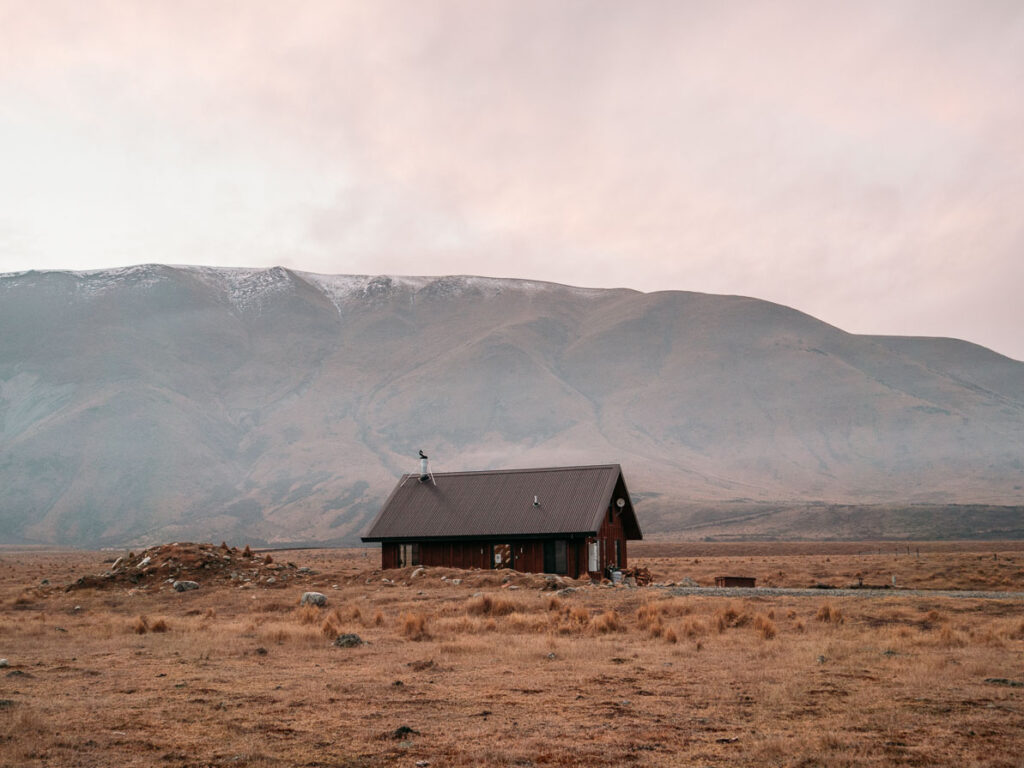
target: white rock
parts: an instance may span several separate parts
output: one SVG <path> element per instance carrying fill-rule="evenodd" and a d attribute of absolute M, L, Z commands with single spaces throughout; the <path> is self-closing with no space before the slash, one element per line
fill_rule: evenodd
<path fill-rule="evenodd" d="M 200 585 L 194 581 L 183 580 L 183 581 L 173 581 L 173 587 L 177 592 L 181 592 L 199 589 Z"/>
<path fill-rule="evenodd" d="M 327 597 L 323 593 L 310 591 L 303 593 L 300 603 L 302 605 L 313 605 L 321 607 L 327 605 Z"/>

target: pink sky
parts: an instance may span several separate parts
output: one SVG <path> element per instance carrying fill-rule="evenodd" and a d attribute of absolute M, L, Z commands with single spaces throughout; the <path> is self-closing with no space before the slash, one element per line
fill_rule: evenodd
<path fill-rule="evenodd" d="M 147 262 L 289 267 L 325 273 L 472 274 L 542 279 L 579 285 L 739 293 L 782 302 L 854 332 L 957 336 L 1024 360 L 1024 95 L 1024 6 L 1018 2 L 492 2 L 62 2 L 0 0 L 0 271 L 87 268 Z"/>

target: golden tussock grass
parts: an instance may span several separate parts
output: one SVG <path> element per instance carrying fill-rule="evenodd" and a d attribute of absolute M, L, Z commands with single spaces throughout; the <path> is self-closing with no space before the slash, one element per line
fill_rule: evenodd
<path fill-rule="evenodd" d="M 427 628 L 428 619 L 426 614 L 421 611 L 416 612 L 406 612 L 401 615 L 399 620 L 401 628 L 402 635 L 408 639 L 415 641 L 419 641 L 429 639 L 430 635 Z"/>
<path fill-rule="evenodd" d="M 0 552 L 0 651 L 23 676 L 5 678 L 0 707 L 0 762 L 30 768 L 83 763 L 100 768 L 157 762 L 170 768 L 233 762 L 253 766 L 356 763 L 388 766 L 427 760 L 438 768 L 521 765 L 667 768 L 676 765 L 833 765 L 860 768 L 899 764 L 1010 768 L 1024 738 L 1024 726 L 1006 715 L 1017 705 L 1024 634 L 1019 602 L 896 595 L 870 597 L 765 595 L 732 599 L 709 595 L 671 596 L 662 590 L 584 586 L 560 597 L 530 587 L 475 596 L 477 578 L 505 579 L 509 575 L 452 571 L 463 585 L 446 584 L 429 572 L 406 585 L 385 583 L 362 551 L 345 554 L 312 551 L 303 555 L 323 576 L 309 586 L 330 591 L 331 608 L 296 607 L 300 586 L 238 590 L 236 584 L 182 596 L 169 591 L 43 590 L 30 605 L 14 606 L 16 597 L 69 563 L 90 563 L 85 554 L 29 557 L 16 564 Z M 774 569 L 788 574 L 820 571 L 817 555 Z M 332 646 L 337 634 L 357 632 L 366 644 L 348 649 Z M 390 736 L 401 724 L 417 730 L 400 741 Z M 755 572 L 761 562 L 754 555 L 735 561 Z M 713 557 L 702 553 L 699 567 L 720 570 Z M 671 567 L 692 567 L 692 557 Z M 162 620 L 169 631 L 152 634 Z"/>
<path fill-rule="evenodd" d="M 519 604 L 515 601 L 498 596 L 493 596 L 489 594 L 482 594 L 468 599 L 465 605 L 466 613 L 478 615 L 503 616 L 521 609 Z"/>
<path fill-rule="evenodd" d="M 826 602 L 820 606 L 815 616 L 816 620 L 823 623 L 840 624 L 844 621 L 842 610 L 832 603 Z"/>

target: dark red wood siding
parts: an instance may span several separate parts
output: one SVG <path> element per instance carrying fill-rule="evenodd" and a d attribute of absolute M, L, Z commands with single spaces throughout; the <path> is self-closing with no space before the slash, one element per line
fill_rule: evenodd
<path fill-rule="evenodd" d="M 513 561 L 512 568 L 519 572 L 544 573 L 544 539 L 504 540 L 497 539 L 493 541 L 455 541 L 421 542 L 419 546 L 420 559 L 419 564 L 427 566 L 487 570 L 491 568 L 491 549 L 493 544 L 508 544 L 512 547 Z M 580 539 L 564 539 L 566 543 L 566 575 L 576 578 L 586 574 L 587 558 L 587 541 Z M 399 543 L 383 542 L 381 552 L 382 569 L 399 568 Z"/>

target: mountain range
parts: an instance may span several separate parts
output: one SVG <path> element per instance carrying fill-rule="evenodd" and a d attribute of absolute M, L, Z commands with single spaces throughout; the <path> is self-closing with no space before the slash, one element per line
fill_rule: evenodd
<path fill-rule="evenodd" d="M 753 298 L 672 291 L 649 293 L 480 277 L 325 276 L 278 268 L 261 270 L 145 265 L 89 272 L 34 271 L 0 274 L 0 543 L 99 546 L 193 539 L 271 544 L 354 544 L 401 473 L 417 470 L 417 450 L 429 453 L 433 471 L 620 462 L 645 533 L 706 537 L 919 538 L 1024 536 L 1024 364 L 959 339 L 853 335 L 793 309 Z"/>

